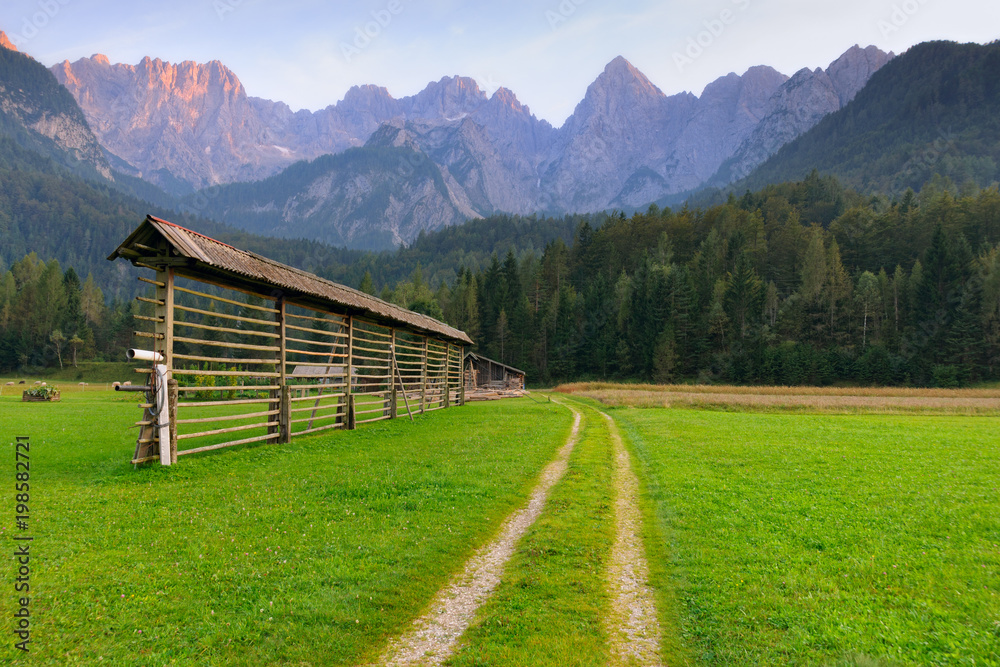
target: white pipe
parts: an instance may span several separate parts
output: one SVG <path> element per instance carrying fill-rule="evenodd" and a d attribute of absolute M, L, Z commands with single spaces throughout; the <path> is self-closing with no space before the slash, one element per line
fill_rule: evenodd
<path fill-rule="evenodd" d="M 160 453 L 160 461 L 162 465 L 171 466 L 169 421 L 170 417 L 169 413 L 168 398 L 167 375 L 168 370 L 165 364 L 157 364 L 154 369 L 156 377 L 156 394 L 155 399 L 157 410 L 157 421 L 159 433 Z"/>
<path fill-rule="evenodd" d="M 164 356 L 159 352 L 136 349 L 132 348 L 133 349 L 128 349 L 126 355 L 128 360 L 150 361 L 158 363 L 162 363 L 164 360 Z"/>

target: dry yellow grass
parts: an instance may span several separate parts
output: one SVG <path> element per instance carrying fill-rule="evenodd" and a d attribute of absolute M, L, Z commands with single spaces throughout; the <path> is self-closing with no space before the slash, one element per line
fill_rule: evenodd
<path fill-rule="evenodd" d="M 958 389 L 872 388 L 681 385 L 634 385 L 594 382 L 562 384 L 555 391 L 589 397 L 613 407 L 693 407 L 772 411 L 800 411 L 832 413 L 904 413 L 992 415 L 1000 414 L 1000 389 Z"/>

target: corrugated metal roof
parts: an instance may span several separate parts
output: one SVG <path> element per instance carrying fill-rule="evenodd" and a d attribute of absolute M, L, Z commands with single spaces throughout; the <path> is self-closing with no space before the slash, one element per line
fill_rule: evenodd
<path fill-rule="evenodd" d="M 245 250 L 239 249 L 170 222 L 148 215 L 145 221 L 107 258 L 111 261 L 121 256 L 131 260 L 123 250 L 135 251 L 133 244 L 149 237 L 151 233 L 158 233 L 183 257 L 205 264 L 219 271 L 232 273 L 280 288 L 291 296 L 297 293 L 329 302 L 333 306 L 341 306 L 366 313 L 375 318 L 404 324 L 412 328 L 471 345 L 472 341 L 464 332 L 428 316 L 408 310 L 346 286 L 338 284 Z"/>

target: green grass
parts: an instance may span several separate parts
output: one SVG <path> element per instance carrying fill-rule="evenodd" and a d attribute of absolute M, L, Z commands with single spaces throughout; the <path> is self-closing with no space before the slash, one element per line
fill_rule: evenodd
<path fill-rule="evenodd" d="M 47 381 L 50 385 L 54 382 L 60 384 L 75 385 L 82 381 L 101 386 L 116 381 L 122 382 L 129 381 L 136 383 L 140 379 L 145 379 L 145 375 L 135 373 L 134 369 L 142 365 L 137 362 L 104 362 L 80 361 L 76 367 L 66 361 L 64 368 L 50 367 L 35 369 L 25 373 L 13 374 L 8 373 L 2 382 L 26 380 L 29 385 L 35 380 Z"/>
<path fill-rule="evenodd" d="M 19 403 L 19 395 L 0 398 L 0 446 L 6 451 L 3 475 L 13 477 L 13 436 L 31 436 L 31 491 L 33 662 L 39 664 L 204 665 L 353 664 L 376 657 L 387 638 L 408 624 L 473 551 L 490 538 L 509 513 L 524 503 L 538 473 L 567 435 L 572 416 L 562 407 L 523 400 L 481 403 L 424 415 L 411 424 L 406 418 L 298 439 L 284 446 L 257 445 L 183 457 L 177 466 L 134 469 L 128 464 L 136 432 L 127 428 L 139 415 L 135 396 L 90 391 L 65 394 L 61 403 Z M 0 615 L 10 620 L 14 602 L 10 591 L 0 597 Z M 3 481 L 2 507 L 12 514 L 13 485 Z M 12 515 L 0 520 L 0 538 L 10 545 Z M 0 649 L 0 662 L 18 657 L 7 639 Z"/>
<path fill-rule="evenodd" d="M 695 663 L 715 665 L 1000 665 L 1000 437 L 1000 419 L 989 417 L 845 416 L 729 413 L 686 410 L 612 410 L 635 453 L 658 539 L 649 551 L 661 608 L 678 608 L 678 630 Z"/>
<path fill-rule="evenodd" d="M 607 426 L 595 411 L 585 408 L 582 437 L 573 450 L 565 477 L 552 489 L 542 515 L 519 544 L 493 597 L 480 609 L 477 620 L 464 637 L 459 652 L 445 664 L 453 666 L 490 665 L 508 666 L 531 665 L 606 665 L 609 659 L 603 620 L 608 608 L 604 575 L 614 536 L 614 517 L 612 479 L 613 457 Z"/>

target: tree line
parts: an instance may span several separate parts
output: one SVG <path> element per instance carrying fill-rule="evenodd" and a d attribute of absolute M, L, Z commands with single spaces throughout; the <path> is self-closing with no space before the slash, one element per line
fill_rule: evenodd
<path fill-rule="evenodd" d="M 616 215 L 597 228 L 582 222 L 570 243 L 553 239 L 540 254 L 508 252 L 477 272 L 461 268 L 453 284 L 428 285 L 418 269 L 410 279 L 382 289 L 381 297 L 443 319 L 469 333 L 481 353 L 527 371 L 535 383 L 585 378 L 782 384 L 826 384 L 838 382 L 887 385 L 956 386 L 997 378 L 1000 373 L 1000 198 L 997 188 L 960 191 L 945 180 L 935 179 L 918 194 L 909 190 L 896 200 L 863 196 L 815 173 L 801 182 L 771 186 L 705 209 L 650 210 L 628 217 Z M 364 279 L 361 288 L 374 292 L 371 279 Z"/>
<path fill-rule="evenodd" d="M 545 244 L 511 242 L 509 250 L 482 257 L 484 248 L 498 248 L 495 231 L 488 221 L 423 237 L 411 248 L 392 254 L 364 254 L 317 269 L 324 275 L 364 275 L 354 283 L 364 291 L 450 323 L 470 334 L 479 352 L 526 371 L 534 384 L 586 378 L 679 382 L 686 381 L 785 384 L 845 383 L 956 386 L 1000 378 L 1000 194 L 996 187 L 959 189 L 943 178 L 894 199 L 862 195 L 815 173 L 800 182 L 775 185 L 705 208 L 658 209 L 655 205 L 642 213 L 576 219 L 573 234 L 564 231 L 571 220 L 509 219 L 499 222 Z M 82 282 L 76 272 L 29 254 L 0 278 L 0 369 L 73 363 L 73 359 L 117 359 L 130 342 L 134 302 L 106 298 L 92 275 Z M 444 267 L 448 260 L 463 256 L 472 262 L 456 268 Z M 539 231 L 555 224 L 560 233 Z"/>

